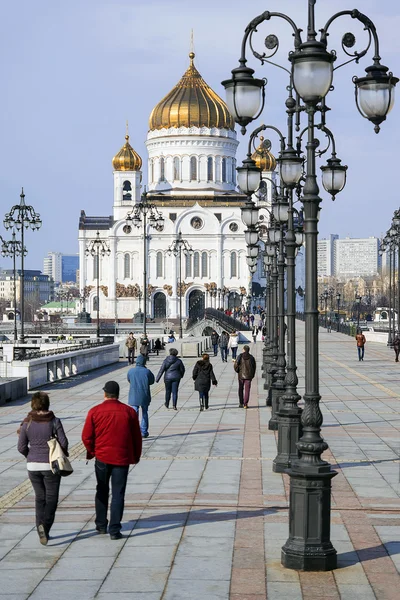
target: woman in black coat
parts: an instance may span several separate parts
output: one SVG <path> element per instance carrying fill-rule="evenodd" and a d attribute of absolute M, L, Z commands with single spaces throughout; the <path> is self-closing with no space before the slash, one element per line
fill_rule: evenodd
<path fill-rule="evenodd" d="M 194 367 L 192 376 L 195 383 L 195 390 L 199 392 L 200 411 L 203 411 L 204 407 L 207 411 L 209 407 L 209 391 L 212 383 L 215 387 L 218 384 L 214 374 L 212 365 L 209 360 L 209 355 L 205 353 L 202 356 L 202 360 L 198 360 Z"/>

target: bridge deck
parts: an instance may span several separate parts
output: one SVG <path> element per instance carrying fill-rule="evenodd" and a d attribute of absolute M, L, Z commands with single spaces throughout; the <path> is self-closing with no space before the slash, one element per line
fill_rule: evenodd
<path fill-rule="evenodd" d="M 212 359 L 219 384 L 212 392 L 209 411 L 200 413 L 190 377 L 194 359 L 187 361 L 187 374 L 181 387 L 178 413 L 164 409 L 162 384 L 154 385 L 149 437 L 144 443 L 144 458 L 130 473 L 128 483 L 123 529 L 127 537 L 118 542 L 95 534 L 93 501 L 95 485 L 92 463 L 86 464 L 79 439 L 86 411 L 101 399 L 104 382 L 109 379 L 120 381 L 123 400 L 127 396 L 126 362 L 49 387 L 53 410 L 62 418 L 72 447 L 74 474 L 62 482 L 60 503 L 49 546 L 40 547 L 34 526 L 34 499 L 23 461 L 16 451 L 16 429 L 28 410 L 27 400 L 0 408 L 0 600 L 45 600 L 56 595 L 59 599 L 102 600 L 238 600 L 335 598 L 398 599 L 400 559 L 399 437 L 400 421 L 399 385 L 400 363 L 394 363 L 394 354 L 383 345 L 367 342 L 364 362 L 358 362 L 354 340 L 340 334 L 322 332 L 320 361 L 324 419 L 323 434 L 331 447 L 326 456 L 339 472 L 333 483 L 332 540 L 338 552 L 339 569 L 328 573 L 297 573 L 280 567 L 280 548 L 288 534 L 288 477 L 271 472 L 271 463 L 276 454 L 276 436 L 266 428 L 271 410 L 265 406 L 262 378 L 253 386 L 250 410 L 237 409 L 236 381 L 231 364 Z M 303 323 L 299 323 L 299 375 L 302 382 L 304 352 Z M 162 359 L 152 357 L 148 366 L 157 371 Z M 260 362 L 261 341 L 252 347 Z"/>

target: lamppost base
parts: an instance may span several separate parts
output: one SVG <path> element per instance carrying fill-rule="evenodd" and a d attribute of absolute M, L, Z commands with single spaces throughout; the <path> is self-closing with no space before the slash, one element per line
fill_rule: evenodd
<path fill-rule="evenodd" d="M 337 568 L 337 553 L 330 540 L 331 494 L 331 480 L 338 473 L 330 471 L 319 473 L 314 469 L 300 471 L 301 467 L 297 465 L 287 471 L 290 477 L 289 537 L 282 549 L 281 558 L 281 564 L 287 568 L 304 571 L 328 571 Z"/>
<path fill-rule="evenodd" d="M 271 387 L 271 402 L 272 410 L 271 417 L 268 424 L 268 430 L 278 431 L 278 416 L 280 399 L 283 394 L 285 390 L 277 387 L 273 384 Z"/>
<path fill-rule="evenodd" d="M 270 387 L 265 383 L 264 385 L 264 389 L 268 390 L 268 392 L 266 402 L 266 406 L 272 407 L 272 391 Z"/>
<path fill-rule="evenodd" d="M 300 420 L 302 411 L 300 408 L 294 409 L 288 409 L 282 408 L 278 414 L 278 452 L 273 462 L 273 472 L 281 473 L 289 469 L 293 461 L 298 459 L 297 443 L 300 437 L 301 424 Z"/>

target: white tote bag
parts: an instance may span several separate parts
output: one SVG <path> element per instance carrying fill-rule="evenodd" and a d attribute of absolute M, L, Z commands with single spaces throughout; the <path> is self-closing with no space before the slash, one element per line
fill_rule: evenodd
<path fill-rule="evenodd" d="M 49 447 L 49 458 L 50 468 L 53 474 L 57 474 L 61 476 L 66 476 L 70 475 L 73 471 L 72 465 L 69 460 L 64 453 L 60 445 L 56 436 L 55 425 L 53 425 L 53 437 L 47 442 Z"/>

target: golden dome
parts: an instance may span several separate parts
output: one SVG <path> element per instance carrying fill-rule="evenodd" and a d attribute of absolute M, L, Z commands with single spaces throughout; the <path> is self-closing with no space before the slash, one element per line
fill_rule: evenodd
<path fill-rule="evenodd" d="M 257 166 L 262 172 L 267 171 L 274 171 L 277 166 L 276 158 L 274 156 L 270 151 L 271 146 L 269 141 L 264 141 L 264 137 L 260 135 L 260 144 L 253 154 L 252 158 L 256 163 Z"/>
<path fill-rule="evenodd" d="M 233 130 L 235 124 L 226 104 L 205 82 L 194 65 L 195 53 L 189 52 L 190 66 L 177 84 L 154 108 L 149 119 L 149 130 L 156 130 L 173 127 L 192 127 L 223 128 Z"/>
<path fill-rule="evenodd" d="M 125 137 L 126 142 L 118 153 L 113 157 L 112 163 L 114 170 L 119 171 L 140 171 L 142 164 L 142 159 L 135 151 L 129 143 L 129 136 L 127 133 Z"/>

